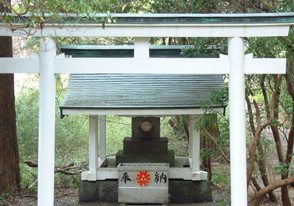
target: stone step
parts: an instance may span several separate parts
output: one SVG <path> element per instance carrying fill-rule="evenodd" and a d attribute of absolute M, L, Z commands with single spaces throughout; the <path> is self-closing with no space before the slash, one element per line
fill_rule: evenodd
<path fill-rule="evenodd" d="M 205 203 L 194 203 L 190 204 L 192 203 L 180 204 L 166 204 L 168 205 L 163 204 L 151 205 L 147 204 L 149 205 L 144 204 L 139 205 L 129 204 L 119 204 L 103 203 L 80 203 L 76 206 L 217 206 L 212 202 L 209 202 Z"/>

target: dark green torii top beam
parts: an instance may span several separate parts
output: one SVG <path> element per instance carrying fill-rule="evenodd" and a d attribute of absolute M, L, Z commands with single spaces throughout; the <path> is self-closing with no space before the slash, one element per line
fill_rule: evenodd
<path fill-rule="evenodd" d="M 87 57 L 108 58 L 133 58 L 134 56 L 134 46 L 125 45 L 119 46 L 107 46 L 85 45 L 60 45 L 59 48 L 61 52 L 67 54 L 65 55 L 70 55 L 73 57 Z M 176 45 L 169 45 L 167 46 L 149 46 L 149 51 L 151 59 L 152 58 L 160 57 L 161 58 L 170 58 L 185 57 L 182 52 L 182 50 L 192 46 Z"/>
<path fill-rule="evenodd" d="M 61 52 L 67 55 L 71 55 L 73 57 L 87 57 L 108 58 L 134 58 L 134 45 L 109 46 L 87 45 L 60 45 L 59 48 Z M 149 45 L 149 52 L 150 58 L 187 58 L 188 54 L 192 51 L 194 46 L 190 45 Z M 219 57 L 214 55 L 208 54 L 197 54 L 197 57 L 214 58 Z M 222 48 L 217 45 L 210 45 L 206 50 L 218 49 Z"/>
<path fill-rule="evenodd" d="M 170 24 L 232 24 L 294 24 L 294 12 L 288 12 L 284 13 L 257 13 L 235 14 L 121 14 L 123 13 L 115 14 L 111 14 L 110 16 L 116 19 L 116 24 Z M 106 16 L 106 14 L 95 14 L 90 17 L 94 17 L 95 21 L 89 21 L 85 15 L 81 14 L 66 14 L 62 13 L 57 16 L 66 24 L 88 24 L 99 23 L 101 18 Z M 27 22 L 31 15 L 24 15 L 20 17 L 15 17 L 12 21 L 15 23 L 22 23 Z M 50 17 L 50 14 L 45 14 L 45 19 Z M 50 22 L 45 23 L 57 23 L 48 21 Z M 9 15 L 16 16 L 11 14 L 5 14 Z"/>

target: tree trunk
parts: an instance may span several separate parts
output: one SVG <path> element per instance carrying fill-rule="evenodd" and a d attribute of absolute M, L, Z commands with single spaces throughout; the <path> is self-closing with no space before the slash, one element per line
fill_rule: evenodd
<path fill-rule="evenodd" d="M 288 187 L 286 186 L 282 186 L 281 189 L 281 197 L 283 206 L 291 206 L 291 204 L 289 196 Z M 282 180 L 287 179 L 285 178 L 282 177 L 281 181 Z"/>
<path fill-rule="evenodd" d="M 261 174 L 261 178 L 263 182 L 265 187 L 269 185 L 270 183 L 270 182 L 268 178 L 266 168 L 265 155 L 264 151 L 262 147 L 262 145 L 261 145 L 258 152 L 259 152 L 260 157 L 258 161 L 258 166 Z M 271 191 L 268 193 L 270 201 L 275 202 L 277 202 L 277 198 L 273 191 Z"/>
<path fill-rule="evenodd" d="M 16 128 L 16 115 L 15 108 L 14 85 L 14 74 L 0 74 L 0 195 L 4 193 L 11 193 L 19 189 L 20 181 L 19 158 L 17 139 Z M 0 37 L 0 57 L 12 57 L 12 37 Z M 1 11 L 1 5 L 0 8 Z"/>

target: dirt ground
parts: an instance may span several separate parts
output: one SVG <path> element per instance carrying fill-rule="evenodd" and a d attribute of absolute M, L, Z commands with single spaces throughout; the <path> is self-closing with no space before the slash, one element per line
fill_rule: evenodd
<path fill-rule="evenodd" d="M 65 189 L 56 189 L 55 192 L 55 206 L 76 206 L 78 203 L 78 190 L 75 188 L 69 188 Z M 6 200 L 6 202 L 0 203 L 1 206 L 36 206 L 37 204 L 37 195 L 33 193 L 19 193 Z"/>
<path fill-rule="evenodd" d="M 78 192 L 77 188 L 63 188 L 61 189 L 55 189 L 55 206 L 76 206 L 78 203 Z M 37 204 L 37 195 L 34 193 L 29 193 L 21 192 L 23 193 L 18 193 L 13 196 L 12 196 L 1 203 L 1 199 L 0 202 L 0 206 L 36 206 Z M 220 187 L 216 186 L 212 186 L 213 198 L 216 206 L 226 206 L 230 205 L 230 198 L 229 198 L 227 193 L 224 193 L 224 189 Z M 265 202 L 261 205 L 266 206 L 278 206 L 282 204 Z M 294 188 L 292 187 L 289 191 L 290 196 L 292 201 L 294 202 Z M 252 196 L 254 191 L 250 190 L 249 192 L 250 192 Z M 276 191 L 276 194 L 279 195 L 279 191 Z"/>
<path fill-rule="evenodd" d="M 76 206 L 78 203 L 78 192 L 76 188 L 72 189 L 73 188 L 69 188 L 65 189 L 56 189 L 55 196 L 55 206 Z M 36 206 L 37 204 L 37 198 L 36 194 L 30 193 L 19 193 L 4 201 L 6 202 L 0 203 L 1 206 Z M 214 186 L 213 191 L 213 197 L 215 202 L 219 202 L 214 205 L 216 205 L 225 206 L 230 205 L 230 199 L 227 197 L 223 197 L 223 192 L 221 188 L 215 188 Z M 280 204 L 266 203 L 265 203 L 261 205 L 268 206 L 277 206 Z M 294 195 L 294 188 L 292 188 L 292 192 Z"/>

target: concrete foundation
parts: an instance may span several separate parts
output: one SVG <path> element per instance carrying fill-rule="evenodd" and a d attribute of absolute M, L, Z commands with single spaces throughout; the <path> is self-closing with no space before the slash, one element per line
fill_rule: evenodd
<path fill-rule="evenodd" d="M 212 195 L 209 181 L 195 181 L 173 180 L 169 180 L 169 194 L 170 198 L 169 202 L 178 204 L 181 203 L 192 203 L 209 202 L 213 202 Z M 118 203 L 118 180 L 105 180 L 103 181 L 97 181 L 93 182 L 85 181 L 81 182 L 79 190 L 79 199 L 80 203 L 86 202 L 107 203 Z"/>

